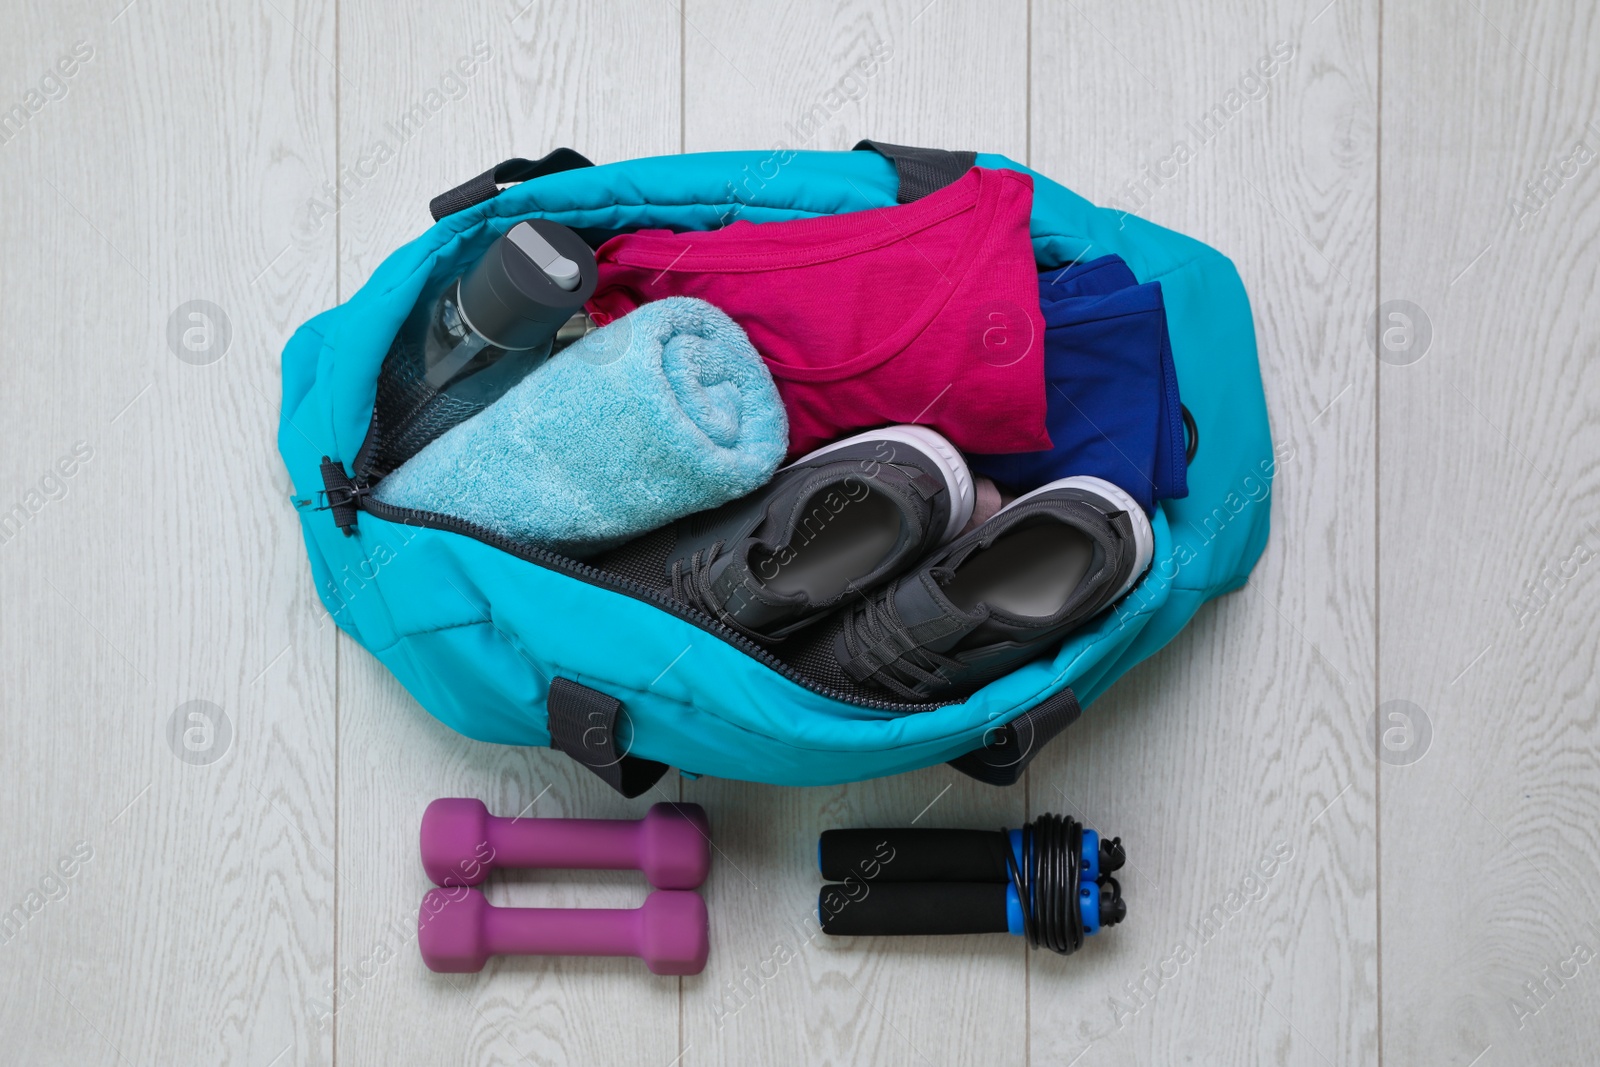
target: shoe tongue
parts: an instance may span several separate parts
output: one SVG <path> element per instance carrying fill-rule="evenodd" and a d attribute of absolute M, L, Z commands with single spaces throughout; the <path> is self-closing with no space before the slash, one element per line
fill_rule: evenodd
<path fill-rule="evenodd" d="M 751 570 L 749 558 L 752 549 L 762 544 L 757 538 L 748 538 L 734 551 L 715 560 L 711 567 L 711 592 L 725 613 L 743 626 L 759 631 L 775 623 L 793 616 L 796 604 L 805 604 L 805 595 L 782 596 L 771 590 Z"/>
<path fill-rule="evenodd" d="M 965 612 L 946 598 L 932 575 L 925 569 L 901 581 L 894 591 L 894 609 L 901 622 L 919 646 L 938 652 L 946 651 L 987 620 L 987 612 L 981 609 L 971 613 Z"/>

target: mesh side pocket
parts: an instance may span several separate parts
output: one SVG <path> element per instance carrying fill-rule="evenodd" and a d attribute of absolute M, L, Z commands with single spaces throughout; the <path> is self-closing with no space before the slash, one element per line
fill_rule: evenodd
<path fill-rule="evenodd" d="M 775 654 L 792 669 L 813 682 L 855 699 L 876 701 L 903 699 L 865 685 L 852 678 L 843 668 L 833 650 L 833 642 L 824 635 L 838 632 L 835 619 L 826 619 L 801 631 L 788 641 L 774 647 Z"/>
<path fill-rule="evenodd" d="M 669 524 L 598 556 L 590 561 L 591 565 L 616 577 L 657 590 L 665 590 L 669 586 L 665 561 L 678 540 L 674 524 Z"/>
<path fill-rule="evenodd" d="M 423 363 L 423 346 L 415 340 L 407 341 L 408 331 L 403 330 L 385 358 L 378 381 L 376 402 L 370 432 L 358 464 L 368 476 L 380 478 L 391 472 L 445 432 L 483 410 L 487 404 L 439 392 L 425 381 Z"/>

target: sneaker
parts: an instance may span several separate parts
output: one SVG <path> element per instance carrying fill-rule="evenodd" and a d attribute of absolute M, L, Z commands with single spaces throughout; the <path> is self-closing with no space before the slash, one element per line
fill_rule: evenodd
<path fill-rule="evenodd" d="M 909 702 L 930 701 L 967 693 L 1052 649 L 1064 636 L 1124 596 L 1151 563 L 1154 536 L 1146 514 L 1121 488 L 1095 477 L 1075 477 L 1056 481 L 1018 498 L 985 523 L 928 558 L 916 568 L 869 599 L 847 607 L 794 653 L 799 669 L 823 673 L 836 687 L 881 696 L 884 691 Z"/>
<path fill-rule="evenodd" d="M 599 568 L 644 583 L 751 636 L 766 639 L 783 638 L 840 605 L 846 597 L 865 592 L 895 577 L 956 535 L 968 521 L 974 505 L 973 481 L 959 452 L 939 433 L 922 426 L 902 425 L 866 432 L 818 449 L 777 472 L 764 488 L 726 505 L 691 516 L 612 551 L 592 562 Z"/>

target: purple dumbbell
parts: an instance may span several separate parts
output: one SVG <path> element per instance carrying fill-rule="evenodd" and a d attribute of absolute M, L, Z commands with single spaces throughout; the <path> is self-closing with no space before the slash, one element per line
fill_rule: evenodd
<path fill-rule="evenodd" d="M 439 973 L 479 972 L 491 955 L 636 956 L 642 958 L 653 973 L 660 975 L 695 975 L 703 970 L 709 954 L 708 914 L 702 897 L 693 891 L 659 890 L 650 893 L 639 909 L 500 908 L 489 904 L 480 890 L 456 887 L 430 890 L 423 899 L 418 921 L 418 944 L 426 966 Z"/>
<path fill-rule="evenodd" d="M 697 804 L 657 803 L 639 820 L 614 820 L 495 817 L 480 800 L 469 798 L 440 798 L 428 805 L 422 820 L 420 838 L 422 863 L 430 879 L 440 886 L 473 886 L 482 883 L 493 869 L 520 868 L 639 869 L 657 889 L 683 890 L 699 887 L 708 875 L 710 863 L 709 824 L 704 810 Z"/>

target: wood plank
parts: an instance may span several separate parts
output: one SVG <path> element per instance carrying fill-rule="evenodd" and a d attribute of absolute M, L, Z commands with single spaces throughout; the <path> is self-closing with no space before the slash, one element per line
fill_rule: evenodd
<path fill-rule="evenodd" d="M 416 910 L 428 885 L 417 856 L 417 826 L 426 803 L 438 796 L 478 796 L 503 815 L 524 811 L 542 816 L 639 817 L 650 801 L 624 802 L 595 777 L 555 753 L 475 744 L 434 723 L 365 650 L 342 640 L 339 799 L 340 971 L 347 984 L 335 1022 L 339 1063 L 669 1063 L 678 1051 L 678 984 L 629 959 L 497 959 L 479 975 L 439 976 L 425 970 L 415 947 Z M 356 176 L 339 215 L 341 290 L 349 295 L 391 251 L 426 228 L 428 199 L 506 157 L 537 157 L 559 144 L 572 146 L 598 162 L 678 150 L 678 13 L 661 3 L 559 6 L 540 3 L 398 8 L 365 1 L 341 5 L 341 64 L 357 85 L 341 96 L 341 163 L 347 167 L 387 143 L 391 159 Z M 584 872 L 532 872 L 491 880 L 491 902 L 521 906 L 638 906 L 648 888 L 637 875 Z M 426 117 L 407 121 L 420 105 Z"/>
<path fill-rule="evenodd" d="M 1381 367 L 1381 698 L 1415 705 L 1431 722 L 1431 744 L 1382 771 L 1384 1053 L 1389 1062 L 1580 1063 L 1600 1058 L 1594 952 L 1600 951 L 1597 810 L 1596 554 L 1600 554 L 1600 419 L 1595 406 L 1600 325 L 1591 305 L 1600 232 L 1600 87 L 1593 76 L 1600 24 L 1592 7 L 1479 1 L 1451 13 L 1385 5 L 1381 299 L 1410 301 L 1431 323 L 1432 341 Z"/>
<path fill-rule="evenodd" d="M 934 803 L 919 825 L 995 827 L 1021 820 L 1021 791 L 996 792 L 942 767 L 883 781 L 836 788 L 796 790 L 708 780 L 685 784 L 684 796 L 705 803 L 728 862 L 717 865 L 707 892 L 713 922 L 712 958 L 704 976 L 683 982 L 684 1064 L 774 1062 L 858 1063 L 1021 1062 L 1026 1032 L 1018 1021 L 1027 997 L 1019 942 L 1008 937 L 833 939 L 817 933 L 815 843 L 821 829 L 854 825 L 905 825 Z M 920 2 L 785 3 L 774 8 L 722 2 L 687 4 L 685 39 L 685 143 L 688 151 L 763 148 L 848 149 L 860 138 L 1001 152 L 1020 159 L 1026 152 L 1026 10 L 1022 4 L 957 5 Z"/>
<path fill-rule="evenodd" d="M 1026 152 L 1026 7 L 1017 0 L 975 7 L 900 0 L 837 0 L 831 3 L 788 2 L 756 9 L 719 0 L 687 4 L 685 38 L 685 151 L 760 149 L 778 145 L 801 150 L 847 150 L 864 137 L 905 144 L 1001 152 L 1020 159 Z"/>
<path fill-rule="evenodd" d="M 0 594 L 9 612 L 0 634 L 7 711 L 0 760 L 7 903 L 59 895 L 0 946 L 0 1027 L 12 1062 L 327 1062 L 332 1044 L 306 1009 L 333 956 L 333 635 L 319 623 L 286 475 L 275 451 L 279 350 L 295 324 L 334 299 L 332 236 L 291 248 L 292 191 L 333 164 L 332 4 L 308 3 L 218 21 L 198 4 L 68 4 L 16 9 L 3 43 L 9 93 L 40 92 L 46 100 L 0 151 L 8 268 L 0 296 L 12 338 L 0 367 L 7 399 L 4 500 L 45 499 L 0 546 Z M 193 701 L 209 702 L 211 723 L 181 721 L 192 747 L 169 743 L 168 721 Z M 187 318 L 193 300 L 210 301 L 209 321 Z"/>
<path fill-rule="evenodd" d="M 1234 258 L 1251 296 L 1274 436 L 1283 456 L 1272 493 L 1273 538 L 1248 587 L 1204 609 L 1169 647 L 1126 677 L 1029 770 L 1029 812 L 1065 811 L 1124 838 L 1130 859 L 1128 921 L 1072 958 L 1030 957 L 1030 1058 L 1037 1063 L 1358 1063 L 1376 1056 L 1374 767 L 1364 736 L 1373 693 L 1373 362 L 1359 339 L 1374 287 L 1376 6 L 1346 1 L 1321 14 L 1300 5 L 1220 3 L 1150 17 L 1141 9 L 1104 3 L 1036 4 L 1033 13 L 1033 165 L 1089 197 L 1193 235 Z M 1247 81 L 1243 72 L 1263 60 L 1273 73 Z"/>

